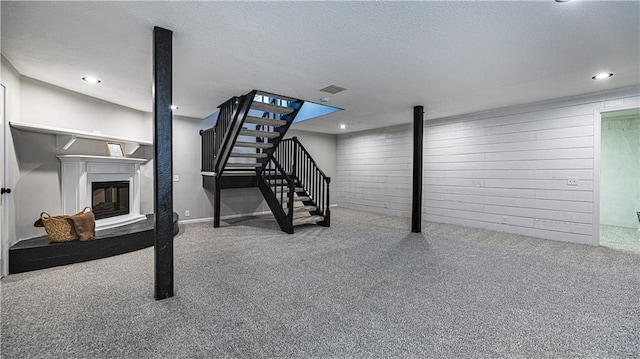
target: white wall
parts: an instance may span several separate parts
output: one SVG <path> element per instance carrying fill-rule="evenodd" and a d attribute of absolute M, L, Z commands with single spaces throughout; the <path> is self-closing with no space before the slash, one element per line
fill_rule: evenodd
<path fill-rule="evenodd" d="M 135 138 L 151 142 L 153 135 L 153 123 L 146 118 L 144 112 L 118 105 L 23 76 L 21 80 L 21 116 L 22 122 L 67 128 L 90 132 L 97 131 L 108 134 L 121 132 L 126 128 L 126 137 Z"/>
<path fill-rule="evenodd" d="M 620 91 L 437 120 L 425 121 L 424 143 L 423 219 L 433 221 L 463 225 L 570 242 L 596 244 L 593 234 L 594 178 L 594 111 L 612 105 L 627 106 L 639 104 L 638 88 Z M 376 212 L 409 216 L 411 204 L 411 127 L 408 125 L 338 136 L 338 205 Z M 568 177 L 578 177 L 578 186 L 568 186 Z M 610 100 L 619 99 L 619 103 Z"/>
<path fill-rule="evenodd" d="M 179 182 L 173 182 L 173 197 L 174 210 L 182 220 L 209 218 L 213 216 L 211 194 L 202 187 L 201 164 L 201 144 L 199 130 L 210 128 L 213 124 L 209 121 L 174 115 L 173 126 L 173 174 L 179 176 Z M 185 210 L 190 210 L 190 217 L 185 217 Z"/>
<path fill-rule="evenodd" d="M 600 172 L 601 172 L 600 213 L 601 224 L 613 225 L 627 227 L 637 227 L 639 223 L 635 212 L 640 211 L 640 115 L 633 118 L 613 118 L 603 115 L 602 122 Z"/>
<path fill-rule="evenodd" d="M 337 205 L 345 207 L 396 216 L 410 216 L 412 192 L 411 182 L 412 178 L 412 125 L 400 125 L 354 133 L 339 135 L 337 143 Z"/>

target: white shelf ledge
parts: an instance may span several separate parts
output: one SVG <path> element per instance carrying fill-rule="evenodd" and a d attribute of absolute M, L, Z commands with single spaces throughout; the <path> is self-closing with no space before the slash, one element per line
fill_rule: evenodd
<path fill-rule="evenodd" d="M 56 135 L 56 144 L 59 149 L 66 150 L 70 148 L 76 140 L 78 138 L 103 141 L 110 141 L 123 143 L 125 148 L 125 152 L 128 156 L 132 154 L 141 146 L 152 146 L 154 142 L 144 140 L 128 138 L 124 137 L 92 132 L 81 131 L 56 127 L 37 124 L 18 122 L 9 122 L 10 126 L 17 129 L 30 132 Z"/>
<path fill-rule="evenodd" d="M 90 155 L 58 155 L 57 158 L 62 162 L 107 162 L 130 163 L 136 163 L 140 164 L 149 161 L 146 159 L 137 158 L 121 157 L 95 156 Z"/>

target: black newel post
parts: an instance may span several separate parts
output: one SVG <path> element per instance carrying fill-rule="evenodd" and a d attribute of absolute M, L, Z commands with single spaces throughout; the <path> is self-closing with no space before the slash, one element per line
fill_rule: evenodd
<path fill-rule="evenodd" d="M 421 233 L 422 216 L 421 218 L 422 194 L 423 162 L 423 120 L 424 110 L 423 106 L 415 106 L 414 109 L 413 132 L 413 183 L 412 210 L 412 232 L 417 233 Z"/>
<path fill-rule="evenodd" d="M 154 244 L 155 262 L 155 299 L 160 300 L 174 296 L 173 231 L 173 202 L 172 179 L 172 112 L 171 108 L 172 102 L 172 31 L 158 27 L 154 27 L 153 34 L 153 48 L 154 54 L 153 65 L 154 97 L 154 150 L 155 154 L 154 167 L 154 180 L 155 240 Z"/>

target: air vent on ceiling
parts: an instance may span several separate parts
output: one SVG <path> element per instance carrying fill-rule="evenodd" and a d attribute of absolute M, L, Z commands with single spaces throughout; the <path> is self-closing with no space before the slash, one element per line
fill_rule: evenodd
<path fill-rule="evenodd" d="M 334 94 L 335 94 L 343 91 L 347 89 L 345 88 L 334 85 L 330 85 L 320 90 L 320 91 L 329 93 Z"/>

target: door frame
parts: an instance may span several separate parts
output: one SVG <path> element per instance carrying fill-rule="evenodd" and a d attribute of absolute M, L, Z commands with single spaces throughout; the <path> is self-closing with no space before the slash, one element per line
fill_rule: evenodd
<path fill-rule="evenodd" d="M 594 112 L 594 154 L 593 158 L 594 160 L 593 167 L 594 171 L 593 204 L 593 227 L 593 235 L 594 245 L 600 246 L 600 196 L 601 192 L 600 183 L 600 171 L 602 123 L 602 115 L 608 113 L 640 108 L 640 103 L 636 103 L 623 106 L 619 106 L 595 109 Z"/>
<path fill-rule="evenodd" d="M 9 253 L 8 240 L 8 206 L 6 198 L 9 196 L 3 195 L 0 199 L 0 278 L 8 275 L 8 257 Z M 0 178 L 0 186 L 3 187 L 8 186 L 7 165 L 6 167 L 7 139 L 6 102 L 6 87 L 0 83 L 0 134 L 2 141 L 2 146 L 0 146 L 0 169 L 2 169 L 2 178 Z"/>

